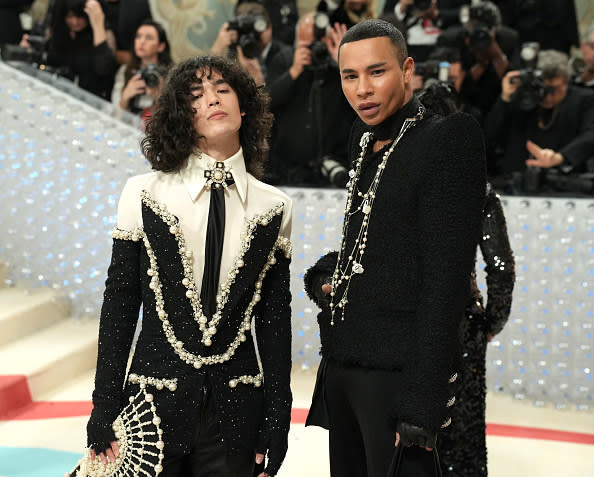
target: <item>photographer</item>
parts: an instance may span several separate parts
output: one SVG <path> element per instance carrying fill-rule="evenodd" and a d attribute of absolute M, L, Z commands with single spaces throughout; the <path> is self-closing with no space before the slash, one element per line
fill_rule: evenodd
<path fill-rule="evenodd" d="M 330 24 L 333 25 L 337 23 L 345 26 L 347 29 L 366 19 L 376 18 L 375 9 L 376 4 L 375 0 L 321 0 L 318 4 L 316 10 L 320 12 L 324 12 L 329 16 Z"/>
<path fill-rule="evenodd" d="M 310 185 L 331 184 L 343 188 L 347 181 L 346 160 L 349 131 L 355 116 L 341 90 L 340 79 L 336 58 L 338 43 L 346 31 L 345 27 L 337 24 L 330 30 L 328 16 L 322 12 L 310 12 L 300 19 L 297 29 L 297 43 L 292 64 L 279 79 L 268 85 L 271 98 L 271 109 L 275 117 L 268 173 L 268 181 L 273 183 L 298 185 Z"/>
<path fill-rule="evenodd" d="M 279 77 L 288 67 L 291 63 L 292 53 L 291 47 L 273 38 L 272 24 L 268 12 L 262 4 L 254 2 L 243 2 L 236 7 L 234 19 L 222 25 L 216 40 L 211 49 L 212 54 L 222 56 L 236 57 L 245 70 L 252 76 L 258 86 L 269 83 Z"/>
<path fill-rule="evenodd" d="M 136 113 L 145 111 L 153 107 L 156 103 L 160 94 L 162 82 L 167 69 L 172 65 L 169 42 L 165 31 L 161 24 L 152 20 L 146 20 L 138 27 L 134 41 L 134 46 L 132 52 L 132 61 L 127 65 L 122 65 L 116 75 L 112 96 L 112 103 L 118 105 L 122 109 Z"/>
<path fill-rule="evenodd" d="M 486 1 L 462 9 L 463 25 L 450 27 L 442 33 L 437 42 L 438 45 L 456 48 L 460 53 L 462 60 L 462 65 L 465 75 L 459 94 L 468 102 L 481 110 L 482 114 L 486 115 L 501 92 L 500 85 L 502 78 L 511 65 L 518 64 L 518 36 L 515 31 L 501 24 L 501 17 L 498 7 L 492 2 Z"/>
<path fill-rule="evenodd" d="M 109 99 L 112 89 L 114 76 L 117 66 L 115 58 L 115 37 L 112 31 L 105 28 L 105 16 L 100 3 L 96 0 L 57 0 L 54 8 L 47 63 L 54 67 L 65 67 L 68 71 L 66 76 L 77 83 L 79 87 L 105 99 Z M 23 46 L 29 46 L 25 38 Z"/>
<path fill-rule="evenodd" d="M 384 6 L 384 13 L 394 13 L 397 19 L 404 24 L 406 30 L 404 33 L 406 39 L 409 53 L 416 61 L 424 61 L 428 56 L 432 48 L 435 44 L 441 32 L 440 28 L 438 27 L 441 23 L 437 0 L 400 0 L 395 2 L 388 0 Z"/>
<path fill-rule="evenodd" d="M 569 84 L 570 75 L 567 54 L 552 50 L 545 50 L 538 54 L 537 70 L 511 71 L 505 75 L 502 81 L 502 93 L 486 119 L 485 131 L 488 143 L 500 148 L 499 166 L 502 173 L 511 173 L 515 171 L 525 171 L 527 166 L 545 168 L 561 166 L 563 170 L 570 170 L 575 173 L 587 171 L 587 160 L 594 155 L 594 93 L 584 88 L 577 88 Z"/>

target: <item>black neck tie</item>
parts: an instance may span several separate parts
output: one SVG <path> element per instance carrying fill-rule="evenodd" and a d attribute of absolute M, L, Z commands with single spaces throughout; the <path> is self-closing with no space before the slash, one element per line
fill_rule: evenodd
<path fill-rule="evenodd" d="M 225 166 L 223 162 L 217 162 L 214 170 L 206 170 L 207 186 L 210 186 L 211 191 L 205 249 L 205 259 L 200 298 L 204 315 L 210 318 L 216 311 L 216 299 L 220 270 L 224 237 L 225 223 L 225 205 L 224 188 L 234 183 L 231 173 Z"/>

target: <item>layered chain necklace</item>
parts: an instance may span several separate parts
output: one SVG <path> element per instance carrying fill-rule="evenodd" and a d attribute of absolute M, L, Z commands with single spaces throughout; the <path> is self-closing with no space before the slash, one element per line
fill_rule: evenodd
<path fill-rule="evenodd" d="M 358 187 L 362 164 L 369 144 L 374 134 L 370 132 L 364 133 L 360 141 L 361 152 L 354 166 L 349 172 L 350 181 L 347 185 L 348 190 L 341 241 L 341 247 L 338 254 L 337 263 L 332 279 L 332 288 L 330 305 L 331 315 L 331 325 L 334 325 L 334 318 L 338 311 L 344 321 L 344 313 L 348 300 L 348 294 L 352 278 L 356 275 L 362 275 L 365 270 L 362 263 L 363 256 L 368 243 L 368 228 L 378 188 L 388 160 L 398 143 L 407 131 L 423 118 L 425 110 L 421 105 L 413 118 L 406 118 L 397 136 L 383 156 L 372 181 L 366 192 L 360 191 Z M 346 246 L 346 239 L 350 217 L 358 213 L 364 214 L 361 225 L 352 248 L 347 253 Z M 351 211 L 355 190 L 361 199 L 361 203 L 355 210 Z M 337 296 L 338 287 L 344 283 L 346 284 L 340 297 Z"/>

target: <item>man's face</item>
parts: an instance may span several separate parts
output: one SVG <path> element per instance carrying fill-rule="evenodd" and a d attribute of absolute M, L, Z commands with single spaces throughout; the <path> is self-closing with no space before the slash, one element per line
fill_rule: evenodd
<path fill-rule="evenodd" d="M 410 83 L 414 70 L 414 63 L 412 58 L 407 58 L 402 68 L 400 67 L 396 49 L 388 37 L 378 37 L 343 44 L 340 49 L 339 64 L 343 92 L 351 106 L 363 121 L 370 126 L 379 124 L 407 103 L 412 98 L 412 88 Z"/>
<path fill-rule="evenodd" d="M 586 65 L 587 70 L 594 71 L 594 34 L 590 36 L 589 41 L 581 44 L 581 49 L 583 56 L 584 61 Z"/>
<path fill-rule="evenodd" d="M 546 109 L 550 109 L 556 106 L 562 102 L 565 97 L 567 93 L 568 84 L 566 80 L 559 77 L 554 77 L 556 78 L 542 80 L 546 86 L 550 87 L 551 91 L 544 97 L 540 104 L 542 108 Z"/>
<path fill-rule="evenodd" d="M 196 71 L 197 76 L 200 80 L 196 83 L 192 89 L 193 98 L 191 104 L 195 110 L 194 119 L 194 128 L 207 144 L 222 141 L 230 141 L 239 143 L 239 131 L 242 121 L 242 114 L 240 110 L 238 97 L 235 92 L 219 73 L 213 70 L 209 77 L 207 72 Z"/>

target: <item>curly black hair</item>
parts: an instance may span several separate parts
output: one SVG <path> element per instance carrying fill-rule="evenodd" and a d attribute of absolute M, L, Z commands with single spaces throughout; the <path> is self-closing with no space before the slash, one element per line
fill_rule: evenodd
<path fill-rule="evenodd" d="M 210 76 L 213 71 L 219 73 L 238 96 L 240 110 L 244 113 L 239 134 L 247 171 L 260 180 L 263 175 L 263 164 L 268 155 L 269 149 L 268 141 L 273 121 L 273 117 L 268 108 L 270 98 L 241 67 L 236 61 L 216 56 L 202 56 L 189 59 L 179 64 L 170 70 L 157 105 L 157 109 L 147 124 L 145 137 L 141 142 L 141 148 L 153 169 L 165 172 L 176 172 L 185 166 L 190 155 L 196 151 L 200 134 L 194 128 L 194 110 L 191 104 L 192 97 L 191 88 L 200 78 Z"/>

